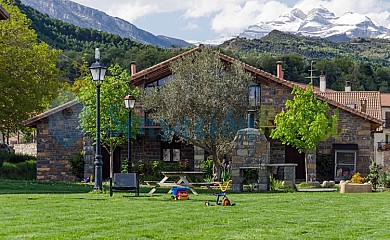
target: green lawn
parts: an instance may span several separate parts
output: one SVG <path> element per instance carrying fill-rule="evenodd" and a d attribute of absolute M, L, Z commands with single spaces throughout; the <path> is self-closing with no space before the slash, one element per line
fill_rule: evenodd
<path fill-rule="evenodd" d="M 161 189 L 151 197 L 146 196 L 148 189 L 144 188 L 140 197 L 134 197 L 134 193 L 114 193 L 113 198 L 106 194 L 91 193 L 91 186 L 42 183 L 0 180 L 0 239 L 390 239 L 390 192 L 362 194 L 316 193 L 262 193 L 228 194 L 230 200 L 237 205 L 229 207 L 215 206 L 205 207 L 204 201 L 214 202 L 215 197 L 206 191 L 196 196 L 190 193 L 190 201 L 172 201 L 166 189 Z"/>

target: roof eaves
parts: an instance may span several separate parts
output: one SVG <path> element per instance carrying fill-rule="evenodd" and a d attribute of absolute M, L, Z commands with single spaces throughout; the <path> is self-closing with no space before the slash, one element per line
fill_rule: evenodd
<path fill-rule="evenodd" d="M 57 113 L 65 109 L 73 106 L 81 102 L 77 99 L 75 99 L 71 101 L 59 106 L 42 113 L 35 116 L 24 121 L 23 120 L 23 125 L 28 127 L 32 127 L 36 125 L 39 121 L 48 117 L 53 114 Z"/>

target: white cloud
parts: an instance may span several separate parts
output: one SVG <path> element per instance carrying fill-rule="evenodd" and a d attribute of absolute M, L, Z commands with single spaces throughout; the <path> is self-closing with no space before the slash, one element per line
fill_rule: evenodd
<path fill-rule="evenodd" d="M 225 8 L 212 19 L 212 29 L 217 32 L 220 33 L 235 35 L 240 33 L 247 27 L 252 24 L 255 24 L 259 22 L 268 21 L 272 20 L 276 18 L 283 12 L 288 9 L 287 5 L 276 1 L 264 1 L 252 0 L 254 1 L 249 1 L 242 5 L 240 4 L 233 4 L 225 5 Z"/>
<path fill-rule="evenodd" d="M 181 29 L 184 30 L 193 30 L 200 29 L 199 25 L 193 22 L 188 23 L 184 28 Z"/>
<path fill-rule="evenodd" d="M 119 17 L 128 21 L 133 22 L 142 17 L 153 18 L 155 14 L 164 13 L 169 13 L 183 20 L 184 29 L 191 30 L 200 29 L 198 25 L 193 21 L 199 18 L 208 19 L 211 29 L 208 29 L 220 34 L 237 34 L 250 25 L 265 21 L 269 21 L 273 20 L 289 9 L 285 3 L 281 2 L 282 0 L 180 0 L 114 0 L 107 1 L 85 0 L 72 0 L 78 3 L 104 11 L 113 16 Z M 339 16 L 349 11 L 365 14 L 378 23 L 385 26 L 390 27 L 390 0 L 366 0 L 362 1 L 352 0 L 296 0 L 297 4 L 294 6 L 306 11 L 318 6 L 322 5 Z M 163 26 L 160 28 L 173 28 L 178 26 Z M 201 30 L 207 31 L 205 28 Z"/>

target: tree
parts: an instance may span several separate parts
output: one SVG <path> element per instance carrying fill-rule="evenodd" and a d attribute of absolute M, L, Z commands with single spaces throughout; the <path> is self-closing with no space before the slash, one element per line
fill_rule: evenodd
<path fill-rule="evenodd" d="M 30 21 L 21 13 L 13 0 L 0 0 L 0 5 L 4 7 L 10 14 L 10 19 L 6 21 L 0 21 L 0 122 L 0 131 L 7 134 L 17 130 L 22 126 L 22 121 L 46 109 L 49 104 L 57 96 L 60 85 L 59 71 L 56 66 L 56 62 L 60 51 L 50 49 L 48 45 L 44 43 L 38 43 L 36 34 L 30 27 Z"/>
<path fill-rule="evenodd" d="M 177 60 L 171 64 L 172 75 L 167 83 L 162 87 L 144 95 L 143 100 L 144 108 L 150 111 L 150 117 L 162 126 L 165 139 L 172 141 L 174 135 L 180 140 L 202 148 L 212 155 L 213 159 L 215 178 L 219 179 L 221 171 L 221 157 L 229 152 L 233 138 L 237 130 L 243 127 L 243 121 L 247 109 L 249 84 L 251 79 L 250 74 L 246 73 L 242 65 L 236 62 L 230 65 L 221 61 L 217 52 L 207 48 L 203 48 L 199 51 Z"/>
<path fill-rule="evenodd" d="M 293 100 L 287 100 L 285 105 L 287 111 L 283 111 L 276 115 L 275 120 L 276 127 L 271 132 L 271 138 L 280 140 L 284 144 L 290 145 L 296 148 L 301 153 L 305 153 L 305 162 L 306 182 L 309 179 L 307 166 L 308 167 L 307 161 L 308 151 L 316 148 L 317 143 L 325 140 L 337 131 L 338 114 L 329 115 L 329 108 L 328 104 L 317 99 L 312 90 L 312 86 L 308 85 L 305 90 L 295 85 L 292 91 L 294 96 Z"/>
<path fill-rule="evenodd" d="M 128 126 L 127 122 L 128 118 L 128 111 L 124 106 L 124 98 L 127 94 L 131 94 L 135 96 L 140 96 L 137 90 L 130 90 L 128 83 L 129 75 L 126 70 L 124 70 L 117 65 L 116 65 L 109 68 L 108 70 L 111 74 L 111 76 L 106 76 L 101 86 L 101 104 L 100 108 L 101 114 L 101 143 L 104 148 L 106 148 L 110 155 L 110 177 L 112 177 L 113 169 L 113 153 L 115 148 L 125 143 L 128 139 L 126 135 L 128 131 Z M 91 75 L 87 73 L 87 68 L 84 66 L 81 70 L 83 73 L 81 78 L 77 80 L 79 88 L 77 90 L 79 99 L 81 100 L 84 106 L 79 116 L 80 122 L 80 128 L 85 132 L 90 134 L 95 138 L 96 128 L 96 88 L 95 84 L 92 80 Z M 132 118 L 132 136 L 136 136 L 138 122 L 137 118 Z"/>

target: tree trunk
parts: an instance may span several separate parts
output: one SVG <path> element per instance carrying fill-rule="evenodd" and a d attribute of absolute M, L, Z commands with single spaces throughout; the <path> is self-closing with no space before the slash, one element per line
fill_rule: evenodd
<path fill-rule="evenodd" d="M 218 156 L 215 152 L 213 155 L 213 171 L 214 175 L 213 177 L 214 181 L 220 181 L 221 173 L 221 165 L 219 161 Z"/>
<path fill-rule="evenodd" d="M 305 174 L 306 182 L 310 181 L 309 180 L 308 167 L 308 152 L 305 152 Z"/>
<path fill-rule="evenodd" d="M 114 150 L 112 144 L 110 143 L 109 153 L 110 157 L 110 179 L 114 178 L 113 177 L 113 162 Z"/>

